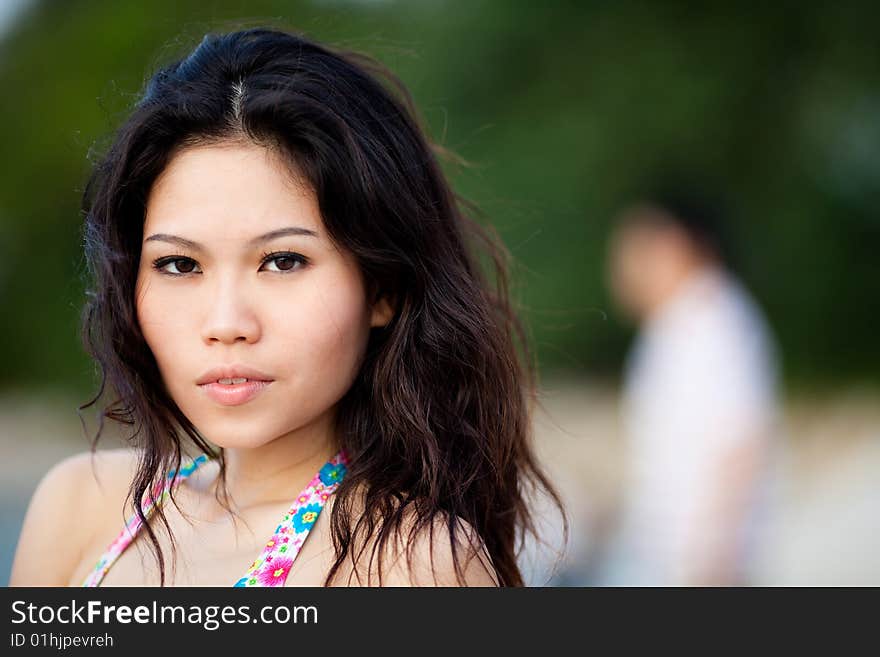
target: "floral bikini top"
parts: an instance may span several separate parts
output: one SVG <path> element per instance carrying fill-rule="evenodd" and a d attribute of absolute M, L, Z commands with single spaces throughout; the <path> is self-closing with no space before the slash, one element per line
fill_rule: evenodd
<path fill-rule="evenodd" d="M 234 587 L 275 587 L 284 585 L 293 563 L 326 502 L 335 491 L 347 472 L 348 461 L 344 452 L 340 451 L 320 469 L 284 515 L 260 554 L 241 577 L 234 583 Z M 120 534 L 98 561 L 94 569 L 83 582 L 83 587 L 98 587 L 113 564 L 134 539 L 143 524 L 135 513 L 128 521 Z M 190 476 L 197 468 L 209 460 L 204 454 L 196 458 L 177 472 L 172 470 L 168 475 L 161 495 L 153 495 L 155 501 L 143 510 L 148 519 L 157 504 L 161 504 L 169 497 L 171 489 Z"/>

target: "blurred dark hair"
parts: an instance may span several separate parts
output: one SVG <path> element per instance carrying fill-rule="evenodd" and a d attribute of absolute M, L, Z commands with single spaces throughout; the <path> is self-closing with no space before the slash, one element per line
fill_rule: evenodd
<path fill-rule="evenodd" d="M 737 269 L 737 258 L 730 225 L 730 205 L 726 198 L 711 185 L 694 175 L 668 174 L 655 178 L 630 193 L 629 202 L 659 210 L 665 220 L 682 230 L 697 247 L 711 255 L 729 269 Z"/>
<path fill-rule="evenodd" d="M 485 544 L 501 585 L 523 584 L 515 557 L 526 532 L 537 533 L 527 505 L 531 492 L 547 491 L 562 512 L 558 496 L 537 464 L 530 444 L 530 411 L 535 383 L 534 365 L 507 293 L 507 253 L 495 235 L 470 219 L 445 180 L 432 149 L 418 125 L 408 93 L 392 75 L 364 55 L 334 52 L 303 37 L 272 29 L 253 29 L 225 34 L 209 34 L 189 56 L 158 71 L 91 176 L 83 197 L 85 247 L 93 283 L 83 315 L 83 341 L 101 368 L 100 390 L 81 410 L 97 403 L 109 386 L 116 398 L 104 405 L 92 448 L 96 447 L 106 417 L 132 427 L 130 440 L 142 456 L 127 499 L 140 500 L 170 469 L 180 467 L 184 439 L 219 460 L 222 503 L 227 510 L 224 450 L 215 451 L 169 396 L 136 319 L 134 294 L 147 196 L 152 184 L 179 146 L 243 139 L 280 151 L 313 185 L 327 230 L 334 241 L 357 258 L 371 296 L 392 298 L 397 312 L 388 327 L 372 330 L 362 370 L 338 407 L 338 436 L 352 463 L 338 491 L 330 523 L 337 558 L 324 583 L 329 583 L 347 556 L 354 563 L 362 558 L 367 539 L 377 539 L 367 564 L 371 573 L 376 555 L 380 583 L 383 548 L 402 530 L 405 517 L 415 519 L 411 532 L 431 531 L 438 520 L 448 526 L 458 582 L 462 580 L 460 519 L 469 524 Z M 134 505 L 150 538 L 165 585 L 164 559 L 159 543 L 139 504 Z M 491 270 L 482 274 L 475 253 L 488 254 Z M 157 515 L 171 533 L 160 506 Z"/>

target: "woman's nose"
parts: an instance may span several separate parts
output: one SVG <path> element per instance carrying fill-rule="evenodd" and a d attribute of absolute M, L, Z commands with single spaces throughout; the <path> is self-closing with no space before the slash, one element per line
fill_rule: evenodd
<path fill-rule="evenodd" d="M 253 343 L 259 340 L 261 332 L 260 324 L 251 299 L 245 290 L 233 283 L 224 283 L 216 288 L 205 300 L 207 309 L 203 326 L 203 339 L 207 344 L 216 343 L 233 344 L 237 342 Z"/>

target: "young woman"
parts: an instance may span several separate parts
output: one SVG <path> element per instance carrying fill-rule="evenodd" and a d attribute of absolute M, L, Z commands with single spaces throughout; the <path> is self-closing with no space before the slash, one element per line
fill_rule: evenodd
<path fill-rule="evenodd" d="M 281 30 L 256 29 L 206 37 L 190 56 L 157 72 L 90 179 L 84 197 L 85 245 L 94 283 L 84 314 L 84 338 L 103 375 L 99 392 L 84 408 L 104 400 L 96 443 L 105 417 L 129 426 L 131 448 L 90 452 L 61 462 L 41 481 L 27 513 L 11 576 L 11 585 L 522 585 L 515 555 L 525 532 L 535 530 L 527 505 L 530 492 L 553 489 L 537 466 L 529 444 L 532 367 L 507 295 L 503 249 L 463 213 L 416 121 L 405 91 L 374 63 L 360 55 L 342 54 Z M 474 246 L 488 253 L 495 267 L 485 279 Z M 46 540 L 46 520 L 65 547 Z"/>

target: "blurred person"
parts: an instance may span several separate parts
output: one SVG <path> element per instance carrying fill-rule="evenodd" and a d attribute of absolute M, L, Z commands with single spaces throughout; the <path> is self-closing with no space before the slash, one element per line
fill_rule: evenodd
<path fill-rule="evenodd" d="M 503 246 L 464 215 L 405 94 L 389 73 L 361 54 L 340 53 L 287 31 L 255 29 L 207 36 L 191 54 L 157 71 L 89 180 L 84 197 L 85 245 L 94 283 L 83 315 L 86 346 L 101 368 L 100 389 L 93 400 L 102 416 L 131 428 L 130 448 L 77 455 L 56 465 L 43 479 L 31 500 L 13 564 L 10 585 L 236 585 L 523 585 L 516 557 L 517 541 L 534 526 L 524 491 L 543 488 L 558 503 L 529 446 L 532 365 L 518 358 L 518 321 L 504 289 Z M 497 290 L 483 275 L 468 244 L 481 244 L 495 261 Z M 46 539 L 46 522 L 64 541 L 64 550 Z"/>
<path fill-rule="evenodd" d="M 724 236 L 720 207 L 705 197 L 673 188 L 646 195 L 620 211 L 610 242 L 608 265 L 611 294 L 624 314 L 640 326 L 625 366 L 621 410 L 627 450 L 627 475 L 618 527 L 602 579 L 612 585 L 731 585 L 748 583 L 749 556 L 754 549 L 777 420 L 775 347 L 762 313 L 729 267 L 729 245 Z"/>

